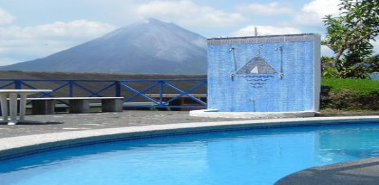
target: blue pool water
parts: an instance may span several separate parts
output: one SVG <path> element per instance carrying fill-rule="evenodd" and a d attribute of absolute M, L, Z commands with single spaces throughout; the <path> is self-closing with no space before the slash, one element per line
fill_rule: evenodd
<path fill-rule="evenodd" d="M 289 174 L 306 168 L 359 159 L 379 156 L 379 123 L 318 126 L 277 128 L 218 132 L 133 140 L 58 150 L 0 162 L 0 184 L 6 184 L 39 185 L 44 184 L 55 185 L 59 184 L 70 185 L 102 185 L 106 184 L 119 185 L 229 185 L 233 184 L 244 185 L 271 185 L 279 179 Z"/>

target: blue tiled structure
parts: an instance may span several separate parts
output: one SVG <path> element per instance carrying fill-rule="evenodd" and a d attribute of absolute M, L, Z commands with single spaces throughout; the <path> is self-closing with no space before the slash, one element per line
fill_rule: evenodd
<path fill-rule="evenodd" d="M 320 77 L 320 36 L 316 34 L 298 34 L 294 35 L 261 36 L 253 37 L 223 38 L 214 38 L 208 40 L 208 109 L 216 109 L 220 112 L 285 112 L 308 111 L 318 111 L 319 105 Z"/>

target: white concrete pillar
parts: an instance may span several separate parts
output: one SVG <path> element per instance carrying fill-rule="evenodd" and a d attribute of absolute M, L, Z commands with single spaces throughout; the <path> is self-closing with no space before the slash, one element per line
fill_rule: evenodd
<path fill-rule="evenodd" d="M 4 93 L 0 94 L 0 99 L 2 114 L 3 121 L 8 121 L 8 102 L 7 100 L 8 94 L 2 94 Z"/>
<path fill-rule="evenodd" d="M 23 121 L 25 117 L 26 107 L 26 102 L 27 94 L 20 94 L 20 105 L 19 103 L 20 107 L 19 120 L 22 121 Z"/>
<path fill-rule="evenodd" d="M 8 125 L 15 125 L 17 122 L 17 94 L 15 93 L 10 93 L 9 96 L 9 100 L 10 98 L 9 102 L 10 116 L 10 121 L 9 119 Z"/>

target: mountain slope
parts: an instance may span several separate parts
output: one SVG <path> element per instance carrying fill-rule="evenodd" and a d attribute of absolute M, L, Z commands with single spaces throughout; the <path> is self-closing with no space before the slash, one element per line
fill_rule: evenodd
<path fill-rule="evenodd" d="M 165 23 L 151 18 L 147 23 L 137 23 L 114 31 L 104 36 L 66 50 L 51 55 L 45 58 L 29 61 L 12 65 L 1 67 L 0 70 L 42 71 L 90 72 L 110 72 L 133 73 L 141 74 L 145 73 L 190 74 L 206 74 L 206 38 L 182 28 L 172 23 Z"/>

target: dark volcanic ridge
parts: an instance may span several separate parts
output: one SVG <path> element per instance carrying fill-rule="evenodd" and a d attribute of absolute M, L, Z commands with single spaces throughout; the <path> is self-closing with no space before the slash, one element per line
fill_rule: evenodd
<path fill-rule="evenodd" d="M 93 72 L 95 73 L 85 72 L 45 72 L 23 71 L 0 71 L 0 79 L 42 79 L 49 80 L 53 79 L 82 80 L 123 80 L 146 79 L 189 79 L 206 78 L 206 75 L 186 74 L 134 74 L 112 73 L 101 73 Z"/>

